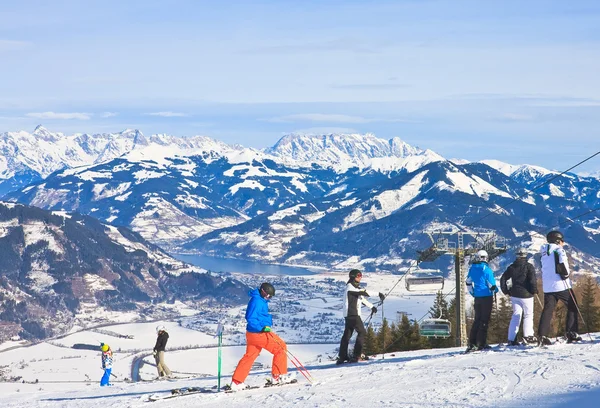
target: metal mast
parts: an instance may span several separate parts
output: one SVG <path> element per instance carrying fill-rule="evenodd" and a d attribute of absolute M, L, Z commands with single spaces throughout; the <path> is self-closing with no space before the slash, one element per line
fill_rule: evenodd
<path fill-rule="evenodd" d="M 466 326 L 465 283 L 467 272 L 467 265 L 464 259 L 481 249 L 485 249 L 488 253 L 490 260 L 496 257 L 506 251 L 506 242 L 503 238 L 498 238 L 494 232 L 490 230 L 470 230 L 465 229 L 448 231 L 434 230 L 428 230 L 423 232 L 429 236 L 433 246 L 423 251 L 419 251 L 418 263 L 423 262 L 430 262 L 442 255 L 447 254 L 454 256 L 456 289 L 455 290 L 456 298 L 455 302 L 456 310 L 456 346 L 466 346 L 468 341 Z M 473 237 L 473 241 L 465 249 L 464 240 L 465 235 Z M 450 238 L 456 236 L 456 241 L 450 241 Z"/>

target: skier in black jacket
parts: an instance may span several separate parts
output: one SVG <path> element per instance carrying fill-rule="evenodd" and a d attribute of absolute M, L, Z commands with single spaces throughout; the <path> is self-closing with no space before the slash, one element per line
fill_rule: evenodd
<path fill-rule="evenodd" d="M 346 286 L 344 294 L 344 305 L 343 314 L 345 321 L 345 329 L 341 340 L 338 358 L 336 364 L 341 364 L 347 361 L 354 362 L 366 360 L 362 354 L 363 341 L 366 336 L 366 331 L 361 316 L 361 306 L 364 305 L 370 308 L 373 314 L 377 312 L 377 308 L 365 298 L 369 296 L 365 289 L 360 288 L 362 273 L 356 269 L 352 269 L 349 273 L 349 279 Z M 352 359 L 348 355 L 348 350 L 349 342 L 355 330 L 358 333 L 355 344 Z"/>
<path fill-rule="evenodd" d="M 157 335 L 157 340 L 153 350 L 153 354 L 155 358 L 159 378 L 164 377 L 170 378 L 172 375 L 171 371 L 165 363 L 164 359 L 165 349 L 169 336 L 166 329 L 163 325 L 159 325 L 156 329 Z"/>
<path fill-rule="evenodd" d="M 534 335 L 533 320 L 534 309 L 533 298 L 538 292 L 536 276 L 534 266 L 527 261 L 527 252 L 524 248 L 520 248 L 517 252 L 517 257 L 513 263 L 509 266 L 502 276 L 500 281 L 502 292 L 506 295 L 510 295 L 512 303 L 513 313 L 508 332 L 508 339 L 509 345 L 520 345 L 516 338 L 522 318 L 523 316 L 523 339 L 526 344 L 537 344 L 537 339 Z"/>

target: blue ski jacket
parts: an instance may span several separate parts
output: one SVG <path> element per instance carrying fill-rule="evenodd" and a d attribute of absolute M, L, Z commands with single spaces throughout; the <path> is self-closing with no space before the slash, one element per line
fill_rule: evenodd
<path fill-rule="evenodd" d="M 487 297 L 492 296 L 494 292 L 490 289 L 494 286 L 497 286 L 493 273 L 493 272 L 486 262 L 479 262 L 471 265 L 466 281 L 467 285 L 472 284 L 472 295 L 475 297 Z"/>
<path fill-rule="evenodd" d="M 260 333 L 265 326 L 272 326 L 272 317 L 269 313 L 268 308 L 268 304 L 269 300 L 262 298 L 258 288 L 249 292 L 250 300 L 248 304 L 245 316 L 247 322 L 246 331 L 253 333 Z"/>

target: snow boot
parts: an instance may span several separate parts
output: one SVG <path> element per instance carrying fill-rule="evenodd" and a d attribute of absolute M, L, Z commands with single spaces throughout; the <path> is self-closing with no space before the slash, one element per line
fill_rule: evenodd
<path fill-rule="evenodd" d="M 278 385 L 287 384 L 292 383 L 295 379 L 296 381 L 296 373 L 289 373 L 285 374 L 282 374 L 276 377 L 272 377 L 267 379 L 267 386 Z"/>
<path fill-rule="evenodd" d="M 549 338 L 545 336 L 541 336 L 539 340 L 539 345 L 542 346 L 546 346 L 551 345 L 554 343 Z"/>
<path fill-rule="evenodd" d="M 579 333 L 573 332 L 567 332 L 566 336 L 567 340 L 567 343 L 579 342 L 583 340 L 582 339 L 580 335 L 577 334 Z"/>
<path fill-rule="evenodd" d="M 242 382 L 243 383 L 236 383 L 232 381 L 232 383 L 223 387 L 224 391 L 233 392 L 241 391 L 242 390 L 248 389 L 251 387 L 250 386 Z"/>
<path fill-rule="evenodd" d="M 523 337 L 523 342 L 524 340 L 525 345 L 536 345 L 539 343 L 538 339 L 534 336 L 526 336 L 528 337 Z"/>

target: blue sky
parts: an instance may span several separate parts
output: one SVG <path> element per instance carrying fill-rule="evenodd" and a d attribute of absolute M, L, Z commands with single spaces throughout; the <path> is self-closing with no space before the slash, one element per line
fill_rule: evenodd
<path fill-rule="evenodd" d="M 206 135 L 228 142 L 257 147 L 271 146 L 285 133 L 302 130 L 315 133 L 339 131 L 371 132 L 382 138 L 400 137 L 408 143 L 433 150 L 446 157 L 477 160 L 494 158 L 515 164 L 528 163 L 563 170 L 600 149 L 600 1 L 437 1 L 433 0 L 393 1 L 152 1 L 21 1 L 0 7 L 0 131 L 31 130 L 39 123 L 56 132 L 113 132 L 135 127 L 147 134 Z M 599 158 L 579 168 L 585 171 L 600 170 Z"/>

